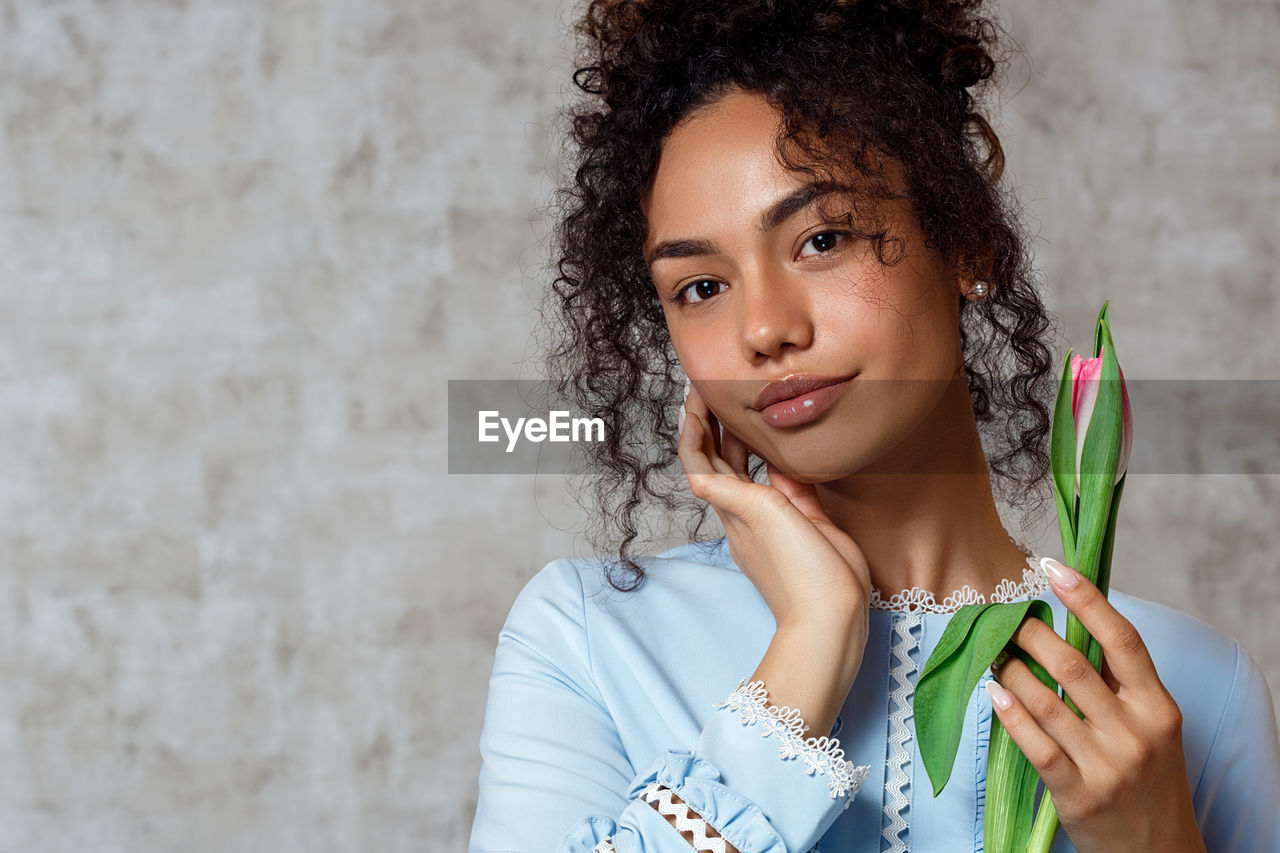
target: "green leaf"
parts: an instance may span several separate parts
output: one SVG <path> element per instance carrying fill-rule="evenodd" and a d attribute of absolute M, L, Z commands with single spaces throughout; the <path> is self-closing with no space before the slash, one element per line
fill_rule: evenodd
<path fill-rule="evenodd" d="M 952 616 L 921 675 L 928 671 L 931 665 L 936 665 L 949 658 L 958 651 L 967 639 L 974 622 L 990 604 L 965 605 Z"/>
<path fill-rule="evenodd" d="M 1035 599 L 1029 601 L 970 605 L 961 608 L 949 622 L 939 643 L 923 668 L 915 686 L 913 709 L 917 740 L 922 760 L 933 787 L 935 798 L 943 790 L 952 771 L 967 709 L 977 682 L 1028 614 L 1052 624 L 1051 610 L 1046 602 Z"/>
<path fill-rule="evenodd" d="M 986 791 L 984 809 L 984 839 L 983 848 L 986 853 L 1022 853 L 1031 829 L 1035 787 L 1039 776 L 993 712 L 990 734 Z M 1026 805 L 1025 791 L 1029 786 L 1032 796 L 1030 806 Z"/>
<path fill-rule="evenodd" d="M 1111 570 L 1111 562 L 1115 536 L 1116 525 L 1123 488 L 1127 475 L 1127 471 L 1114 486 L 1110 503 L 1108 521 L 1098 562 L 1098 569 L 1096 585 L 1104 596 L 1108 596 Z"/>
<path fill-rule="evenodd" d="M 1109 318 L 1108 314 L 1109 306 L 1109 300 L 1106 300 L 1100 310 L 1098 319 L 1095 325 L 1095 333 L 1093 345 L 1093 357 L 1098 358 L 1103 341 L 1103 324 L 1109 324 Z"/>
<path fill-rule="evenodd" d="M 1076 570 L 1095 583 L 1098 575 L 1098 560 L 1109 517 L 1111 500 L 1123 437 L 1123 415 L 1118 363 L 1104 307 L 1099 323 L 1103 347 L 1103 359 L 1097 400 L 1089 423 L 1082 455 L 1080 477 L 1080 507 L 1079 524 L 1076 530 Z"/>
<path fill-rule="evenodd" d="M 1104 596 L 1108 596 L 1116 523 L 1124 482 L 1127 477 L 1127 471 L 1115 486 L 1111 497 L 1108 521 L 1098 557 L 1098 576 L 1095 583 Z M 1094 669 L 1099 671 L 1101 662 L 1101 647 L 1088 632 L 1075 614 L 1069 613 L 1066 628 L 1066 639 L 1073 647 L 1085 653 Z M 1076 711 L 1074 704 L 1068 699 L 1068 704 Z"/>
<path fill-rule="evenodd" d="M 1062 371 L 1055 404 L 1051 436 L 1051 478 L 1068 565 L 1073 559 L 1075 540 L 1075 452 L 1076 442 L 1072 403 L 1071 362 L 1073 350 L 1069 348 L 1063 360 Z"/>

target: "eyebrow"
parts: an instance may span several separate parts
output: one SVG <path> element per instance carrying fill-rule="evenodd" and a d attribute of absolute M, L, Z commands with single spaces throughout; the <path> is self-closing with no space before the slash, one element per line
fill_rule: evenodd
<path fill-rule="evenodd" d="M 788 219 L 820 199 L 837 191 L 839 187 L 827 182 L 810 182 L 797 188 L 776 201 L 762 215 L 757 227 L 762 232 L 767 232 L 776 228 Z M 662 242 L 656 245 L 646 260 L 650 264 L 662 259 L 686 258 L 716 254 L 719 250 L 713 242 L 703 239 L 677 239 Z"/>

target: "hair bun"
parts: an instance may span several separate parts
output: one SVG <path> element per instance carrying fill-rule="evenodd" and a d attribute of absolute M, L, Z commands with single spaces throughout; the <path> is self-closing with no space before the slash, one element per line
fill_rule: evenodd
<path fill-rule="evenodd" d="M 879 46 L 903 57 L 939 89 L 965 90 L 993 76 L 997 63 L 990 51 L 999 41 L 996 26 L 983 10 L 989 0 L 719 0 L 590 0 L 576 30 L 591 61 L 574 77 L 580 88 L 596 94 L 603 93 L 614 66 L 625 62 L 624 56 L 652 56 L 664 53 L 664 44 L 686 41 L 693 30 L 713 41 L 736 33 L 738 38 L 763 38 L 767 43 L 770 33 L 787 32 L 836 33 L 852 48 L 876 49 L 865 39 L 891 39 Z"/>

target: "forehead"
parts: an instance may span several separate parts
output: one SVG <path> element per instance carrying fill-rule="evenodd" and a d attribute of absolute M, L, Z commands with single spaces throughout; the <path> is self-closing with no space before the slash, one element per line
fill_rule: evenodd
<path fill-rule="evenodd" d="M 764 96 L 756 93 L 735 90 L 689 114 L 669 132 L 662 144 L 661 160 L 667 162 L 695 157 L 732 156 L 736 153 L 755 153 L 775 147 L 782 125 L 782 115 Z"/>
<path fill-rule="evenodd" d="M 663 145 L 645 205 L 650 226 L 648 244 L 702 225 L 709 214 L 719 219 L 755 216 L 767 203 L 804 182 L 803 176 L 787 169 L 778 157 L 777 142 L 781 127 L 781 114 L 761 95 L 737 91 L 690 115 L 670 132 Z"/>

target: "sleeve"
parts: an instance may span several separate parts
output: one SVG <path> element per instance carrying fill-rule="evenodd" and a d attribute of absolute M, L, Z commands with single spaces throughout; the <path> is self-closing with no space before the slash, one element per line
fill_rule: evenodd
<path fill-rule="evenodd" d="M 1207 849 L 1216 853 L 1255 853 L 1259 851 L 1280 851 L 1280 814 L 1275 806 L 1280 802 L 1280 749 L 1273 701 L 1264 676 L 1254 660 L 1237 642 L 1235 670 L 1215 737 L 1194 795 L 1197 819 Z"/>
<path fill-rule="evenodd" d="M 469 853 L 616 851 L 620 853 L 687 853 L 694 849 L 717 850 L 715 844 L 692 844 L 665 818 L 677 796 L 691 813 L 677 803 L 677 824 L 692 828 L 703 821 L 742 853 L 783 853 L 809 850 L 850 802 L 870 770 L 845 761 L 836 739 L 798 737 L 803 725 L 798 712 L 766 705 L 767 694 L 761 683 L 742 684 L 712 711 L 695 744 L 673 744 L 636 772 L 593 675 L 581 578 L 570 561 L 554 561 L 535 577 L 517 599 L 499 638 L 480 741 L 479 793 Z"/>

